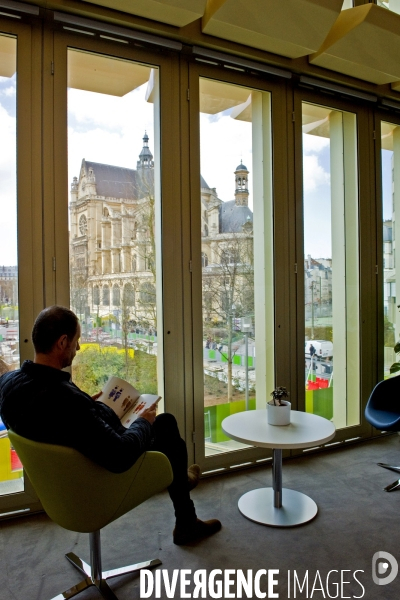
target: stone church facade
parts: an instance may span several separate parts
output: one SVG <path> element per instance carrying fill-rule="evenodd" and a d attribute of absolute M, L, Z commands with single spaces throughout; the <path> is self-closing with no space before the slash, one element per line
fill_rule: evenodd
<path fill-rule="evenodd" d="M 149 138 L 145 132 L 141 151 L 135 170 L 82 160 L 79 177 L 74 177 L 71 186 L 70 207 L 70 250 L 71 304 L 79 316 L 96 313 L 101 316 L 111 314 L 143 324 L 148 327 L 156 326 L 155 315 L 156 302 L 154 208 L 154 165 L 153 156 L 149 148 Z M 253 214 L 248 205 L 248 169 L 241 163 L 235 171 L 235 199 L 227 202 L 219 199 L 215 188 L 210 188 L 201 176 L 201 183 L 203 280 L 221 275 L 221 261 L 229 265 L 229 260 L 236 260 L 234 246 L 238 247 L 238 240 L 245 239 L 252 242 L 252 228 Z"/>

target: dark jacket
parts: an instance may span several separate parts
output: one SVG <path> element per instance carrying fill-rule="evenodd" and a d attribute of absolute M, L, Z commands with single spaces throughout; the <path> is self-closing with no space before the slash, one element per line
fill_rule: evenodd
<path fill-rule="evenodd" d="M 19 370 L 8 372 L 0 377 L 0 415 L 6 427 L 25 437 L 33 440 L 72 447 L 107 469 L 116 473 L 125 471 L 132 466 L 143 452 L 151 447 L 152 427 L 146 419 L 138 418 L 127 430 L 123 427 L 112 409 L 100 402 L 95 401 L 71 382 L 69 373 L 29 361 L 25 361 Z"/>

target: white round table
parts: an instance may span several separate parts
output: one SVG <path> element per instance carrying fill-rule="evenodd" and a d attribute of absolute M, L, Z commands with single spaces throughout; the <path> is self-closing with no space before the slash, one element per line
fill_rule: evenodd
<path fill-rule="evenodd" d="M 238 506 L 241 513 L 250 520 L 266 525 L 281 527 L 286 527 L 306 523 L 315 517 L 318 511 L 316 503 L 310 498 L 304 494 L 290 489 L 282 488 L 282 450 L 313 447 L 327 442 L 335 436 L 335 427 L 333 423 L 322 417 L 313 414 L 291 410 L 291 424 L 284 426 L 275 426 L 267 423 L 267 410 L 254 410 L 234 414 L 224 419 L 222 423 L 222 429 L 226 435 L 237 441 L 252 445 L 273 449 L 273 483 L 272 488 L 260 488 L 246 493 L 239 499 Z"/>

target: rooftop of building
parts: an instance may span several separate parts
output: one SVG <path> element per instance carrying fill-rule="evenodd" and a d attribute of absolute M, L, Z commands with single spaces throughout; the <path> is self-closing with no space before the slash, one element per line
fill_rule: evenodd
<path fill-rule="evenodd" d="M 237 205 L 235 200 L 224 202 L 219 206 L 220 233 L 239 233 L 243 232 L 243 226 L 248 222 L 253 222 L 253 214 L 251 210 L 248 206 L 243 206 Z"/>

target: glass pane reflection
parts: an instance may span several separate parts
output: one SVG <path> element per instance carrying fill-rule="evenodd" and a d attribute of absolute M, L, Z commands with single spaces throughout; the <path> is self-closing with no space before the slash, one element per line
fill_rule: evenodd
<path fill-rule="evenodd" d="M 20 367 L 19 346 L 18 266 L 17 245 L 17 178 L 16 145 L 17 120 L 16 113 L 17 76 L 16 71 L 16 57 L 17 43 L 15 37 L 0 35 L 0 204 L 1 208 L 0 215 L 0 374 Z M 10 444 L 4 424 L 0 421 L 0 495 L 23 491 L 23 478 L 22 465 Z"/>
<path fill-rule="evenodd" d="M 354 114 L 303 102 L 303 186 L 304 210 L 305 365 L 306 411 L 332 419 L 338 428 L 358 424 L 360 419 L 359 376 L 359 314 L 358 199 L 356 118 Z"/>

